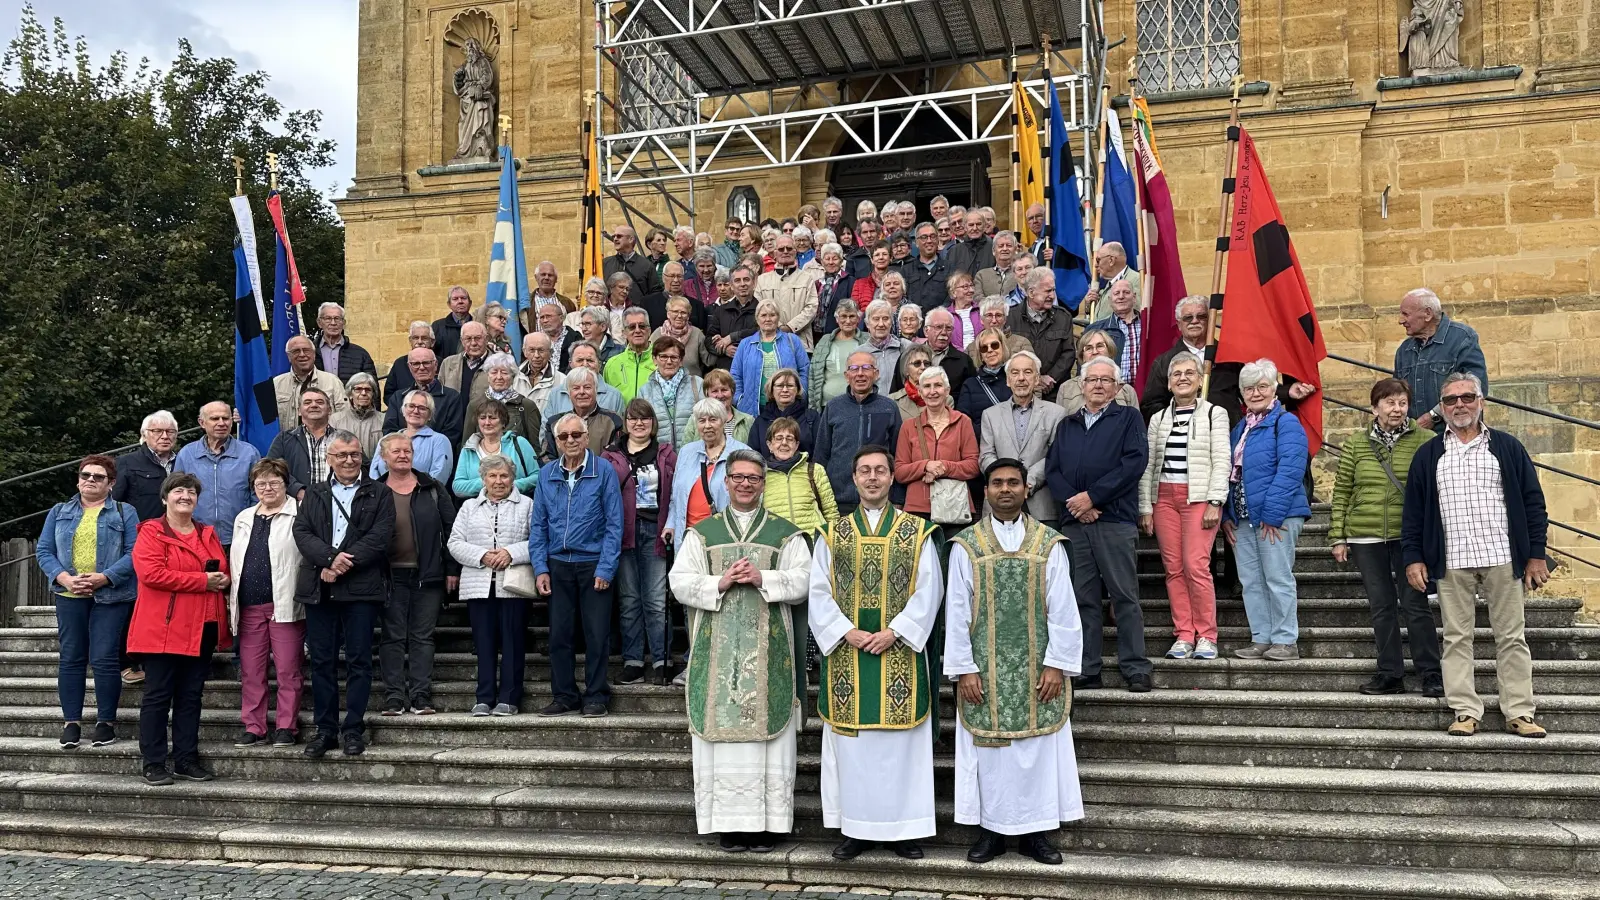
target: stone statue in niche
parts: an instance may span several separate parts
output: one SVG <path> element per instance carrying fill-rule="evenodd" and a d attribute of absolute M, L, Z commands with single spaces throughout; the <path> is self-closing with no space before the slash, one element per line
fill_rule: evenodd
<path fill-rule="evenodd" d="M 1412 0 L 1411 14 L 1399 25 L 1399 49 L 1407 54 L 1412 75 L 1426 75 L 1462 69 L 1459 49 L 1459 35 L 1464 11 L 1463 0 Z"/>
<path fill-rule="evenodd" d="M 452 86 L 460 102 L 457 152 L 451 160 L 451 164 L 489 162 L 495 158 L 495 125 L 496 119 L 495 72 L 493 63 L 476 38 L 467 38 L 463 47 L 466 61 L 454 72 Z"/>

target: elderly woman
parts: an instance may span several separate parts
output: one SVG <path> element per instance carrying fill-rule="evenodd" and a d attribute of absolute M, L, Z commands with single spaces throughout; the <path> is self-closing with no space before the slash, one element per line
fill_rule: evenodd
<path fill-rule="evenodd" d="M 1400 547 L 1400 520 L 1412 456 L 1434 435 L 1407 416 L 1413 393 L 1406 382 L 1392 377 L 1379 380 L 1369 392 L 1373 421 L 1368 429 L 1351 434 L 1342 445 L 1332 498 L 1329 533 L 1334 559 L 1344 565 L 1353 557 L 1365 586 L 1374 633 L 1377 673 L 1358 690 L 1369 695 L 1405 693 L 1405 661 L 1400 630 L 1403 619 L 1414 665 L 1421 678 L 1424 697 L 1443 697 L 1439 639 L 1426 595 L 1409 584 Z"/>
<path fill-rule="evenodd" d="M 700 439 L 686 444 L 678 451 L 666 524 L 662 534 L 663 540 L 670 544 L 687 529 L 725 508 L 728 502 L 725 481 L 726 456 L 731 450 L 750 449 L 743 441 L 730 438 L 727 433 L 728 409 L 721 400 L 712 395 L 695 404 L 694 412 L 697 431 Z"/>
<path fill-rule="evenodd" d="M 964 271 L 950 274 L 945 285 L 949 300 L 947 307 L 954 321 L 951 345 L 964 352 L 968 352 L 968 345 L 974 341 L 978 332 L 984 327 L 972 277 Z"/>
<path fill-rule="evenodd" d="M 672 445 L 658 442 L 657 413 L 650 403 L 636 397 L 625 410 L 624 428 L 614 436 L 612 445 L 601 455 L 615 469 L 622 494 L 623 517 L 622 554 L 617 577 L 624 668 L 619 682 L 627 685 L 646 680 L 645 660 L 647 644 L 651 661 L 649 683 L 663 686 L 670 680 L 672 663 L 666 607 L 667 565 L 665 543 L 661 540 L 664 493 L 672 486 L 677 457 Z"/>
<path fill-rule="evenodd" d="M 837 326 L 835 330 L 822 336 L 816 345 L 809 374 L 809 386 L 807 393 L 811 407 L 820 412 L 831 400 L 849 391 L 846 376 L 848 356 L 862 345 L 863 337 L 859 329 L 860 310 L 853 300 L 841 299 L 834 310 L 833 317 Z"/>
<path fill-rule="evenodd" d="M 582 341 L 564 346 L 564 369 L 569 372 L 575 364 L 572 360 L 573 354 L 577 347 L 583 344 L 587 344 L 595 349 L 601 372 L 608 361 L 623 350 L 624 345 L 610 334 L 611 313 L 604 309 L 590 307 L 579 311 L 579 333 Z"/>
<path fill-rule="evenodd" d="M 1281 661 L 1298 659 L 1297 585 L 1293 569 L 1297 539 L 1310 512 L 1303 482 L 1308 464 L 1307 436 L 1299 420 L 1283 408 L 1276 394 L 1279 373 L 1271 360 L 1263 359 L 1242 366 L 1239 385 L 1247 413 L 1230 434 L 1231 458 L 1227 504 L 1222 527 L 1235 552 L 1253 644 L 1235 651 L 1237 658 Z"/>
<path fill-rule="evenodd" d="M 463 444 L 455 468 L 451 489 L 456 497 L 465 499 L 479 496 L 484 486 L 478 475 L 481 461 L 491 456 L 503 456 L 512 463 L 517 490 L 531 497 L 538 480 L 540 465 L 534 446 L 527 438 L 507 428 L 510 421 L 510 413 L 506 404 L 498 400 L 490 399 L 476 406 L 476 415 L 470 423 L 475 430 Z"/>
<path fill-rule="evenodd" d="M 128 652 L 143 655 L 146 675 L 140 713 L 140 746 L 145 784 L 155 786 L 172 785 L 174 777 L 205 782 L 215 777 L 199 758 L 199 730 L 204 686 L 214 651 L 233 646 L 227 611 L 227 595 L 231 583 L 229 562 L 215 531 L 192 517 L 201 494 L 201 483 L 193 474 L 178 472 L 165 479 L 160 492 L 166 511 L 163 516 L 140 524 L 131 559 L 138 584 L 128 636 Z M 171 721 L 171 752 L 168 748 L 169 716 Z"/>
<path fill-rule="evenodd" d="M 723 303 L 733 299 L 733 289 L 730 272 L 719 269 L 715 276 L 716 302 Z"/>
<path fill-rule="evenodd" d="M 382 415 L 378 407 L 378 388 L 376 379 L 368 373 L 356 372 L 346 383 L 347 404 L 332 414 L 328 426 L 334 429 L 349 431 L 360 440 L 364 454 L 369 458 L 376 454 L 377 444 L 382 431 Z"/>
<path fill-rule="evenodd" d="M 491 302 L 485 305 L 483 312 L 483 322 L 487 331 L 488 346 L 491 352 L 510 353 L 511 348 L 506 332 L 509 320 L 509 313 L 504 306 L 498 303 Z"/>
<path fill-rule="evenodd" d="M 816 255 L 813 242 L 814 235 L 810 226 L 802 225 L 794 229 L 792 234 L 797 252 L 796 262 L 798 266 L 804 267 L 812 262 Z"/>
<path fill-rule="evenodd" d="M 921 372 L 916 384 L 925 405 L 920 415 L 905 421 L 900 431 L 895 456 L 894 479 L 907 487 L 904 511 L 927 517 L 938 526 L 961 525 L 971 521 L 971 494 L 965 484 L 979 475 L 979 445 L 972 420 L 951 406 L 949 376 L 942 367 L 930 365 Z M 961 481 L 961 501 L 965 506 L 965 514 L 953 516 L 935 515 L 930 502 L 935 481 Z"/>
<path fill-rule="evenodd" d="M 1088 360 L 1103 356 L 1116 361 L 1119 357 L 1117 345 L 1108 331 L 1092 327 L 1084 333 L 1078 342 L 1076 351 L 1079 367 Z M 1060 387 L 1056 401 L 1070 415 L 1081 409 L 1084 404 L 1082 385 L 1076 378 L 1066 380 Z M 1138 407 L 1138 398 L 1131 385 L 1124 381 L 1119 386 L 1113 401 L 1119 405 Z M 1126 371 L 1119 366 L 1119 370 L 1125 377 Z"/>
<path fill-rule="evenodd" d="M 626 337 L 624 313 L 632 304 L 632 291 L 634 284 L 632 277 L 625 272 L 616 272 L 606 278 L 605 282 L 607 291 L 605 308 L 609 316 L 608 331 L 611 338 L 620 344 Z"/>
<path fill-rule="evenodd" d="M 81 721 L 85 696 L 85 670 L 93 667 L 98 717 L 90 741 L 96 747 L 116 742 L 115 723 L 122 685 L 119 656 L 136 592 L 133 555 L 140 520 L 134 505 L 109 498 L 117 474 L 115 461 L 107 455 L 90 455 L 78 463 L 78 494 L 50 509 L 36 544 L 35 557 L 53 590 L 59 638 L 58 695 L 65 722 L 59 746 L 74 750 L 81 742 Z"/>
<path fill-rule="evenodd" d="M 691 324 L 693 305 L 686 297 L 670 299 L 666 305 L 666 317 L 662 326 L 656 329 L 651 336 L 652 345 L 657 345 L 663 337 L 674 341 L 679 347 L 679 357 L 678 366 L 693 378 L 697 378 L 715 362 L 715 356 L 711 354 L 702 329 Z M 660 361 L 653 348 L 652 357 L 659 367 Z"/>
<path fill-rule="evenodd" d="M 685 295 L 697 301 L 704 307 L 717 302 L 716 283 L 717 265 L 715 249 L 709 247 L 698 247 L 694 255 L 692 271 L 685 273 L 683 290 Z"/>
<path fill-rule="evenodd" d="M 537 440 L 542 433 L 542 422 L 538 406 L 516 389 L 515 384 L 519 371 L 515 360 L 509 353 L 492 353 L 485 362 L 488 384 L 484 392 L 468 401 L 465 427 L 469 435 L 476 432 L 480 412 L 489 401 L 500 402 L 506 409 L 508 418 L 504 428 L 505 432 Z"/>
<path fill-rule="evenodd" d="M 405 428 L 401 430 L 414 442 L 413 467 L 426 473 L 435 480 L 445 484 L 453 473 L 453 454 L 448 438 L 432 429 L 429 424 L 433 413 L 435 402 L 433 397 L 424 390 L 411 390 L 401 400 L 401 413 Z M 380 453 L 371 460 L 369 475 L 374 479 L 381 477 L 388 469 Z"/>
<path fill-rule="evenodd" d="M 675 448 L 689 441 L 694 435 L 692 411 L 694 404 L 704 397 L 701 379 L 688 371 L 684 364 L 685 354 L 684 345 L 669 337 L 657 337 L 651 347 L 655 369 L 641 387 L 637 398 L 645 401 L 653 408 L 653 420 L 657 426 L 657 441 L 664 446 Z"/>
<path fill-rule="evenodd" d="M 581 314 L 584 309 L 593 308 L 605 310 L 607 303 L 607 288 L 605 280 L 599 277 L 591 276 L 585 283 L 583 291 L 583 300 L 578 309 L 566 315 L 564 322 L 567 328 L 581 332 Z"/>
<path fill-rule="evenodd" d="M 386 696 L 381 714 L 392 718 L 408 710 L 415 715 L 433 715 L 432 700 L 435 626 L 447 592 L 455 592 L 460 571 L 447 546 L 457 513 L 446 486 L 412 467 L 413 444 L 402 432 L 384 436 L 378 449 L 389 470 L 381 480 L 393 497 L 396 519 L 387 554 L 390 588 L 381 615 L 379 663 Z"/>
<path fill-rule="evenodd" d="M 815 433 L 822 414 L 808 406 L 803 390 L 802 376 L 795 369 L 781 369 L 768 380 L 764 403 L 752 426 L 748 442 L 752 448 L 763 454 L 767 454 L 766 434 L 772 423 L 780 418 L 788 418 L 797 423 L 801 449 L 807 453 L 813 452 Z"/>
<path fill-rule="evenodd" d="M 867 339 L 860 349 L 872 354 L 879 371 L 878 391 L 886 395 L 890 393 L 899 365 L 900 354 L 910 343 L 904 343 L 892 333 L 895 311 L 894 306 L 881 298 L 868 304 L 865 311 Z"/>
<path fill-rule="evenodd" d="M 259 746 L 268 743 L 268 658 L 277 674 L 275 729 L 269 734 L 272 747 L 288 747 L 298 742 L 297 723 L 303 684 L 305 629 L 305 607 L 294 599 L 301 556 L 292 533 L 298 502 L 288 494 L 289 469 L 281 459 L 263 459 L 252 468 L 250 475 L 253 491 L 260 503 L 241 511 L 235 519 L 229 566 L 238 575 L 230 585 L 228 604 L 230 628 L 237 635 L 241 688 L 241 718 L 244 730 L 235 747 Z"/>
<path fill-rule="evenodd" d="M 899 361 L 899 381 L 903 387 L 889 394 L 889 398 L 895 402 L 900 412 L 902 422 L 910 421 L 922 413 L 924 403 L 921 397 L 918 382 L 922 371 L 932 364 L 932 351 L 924 345 L 907 345 L 901 355 Z"/>
<path fill-rule="evenodd" d="M 647 234 L 645 245 L 647 251 L 646 257 L 655 268 L 658 281 L 662 278 L 665 265 L 672 260 L 666 249 L 672 239 L 671 233 L 659 227 L 653 227 Z"/>
<path fill-rule="evenodd" d="M 1176 640 L 1165 656 L 1171 659 L 1215 659 L 1217 655 L 1217 625 L 1214 586 L 1209 566 L 1228 486 L 1229 447 L 1222 437 L 1229 430 L 1226 411 L 1199 396 L 1202 378 L 1198 361 L 1186 352 L 1173 358 L 1166 373 L 1173 400 L 1150 420 L 1147 428 L 1148 462 L 1139 489 L 1139 524 L 1146 534 L 1158 538 Z"/>
<path fill-rule="evenodd" d="M 852 288 L 851 297 L 860 305 L 870 304 L 881 297 L 883 280 L 890 272 L 891 257 L 889 245 L 883 241 L 879 241 L 870 249 L 870 269 L 866 275 L 857 278 Z"/>
<path fill-rule="evenodd" d="M 478 496 L 465 502 L 457 512 L 449 541 L 449 552 L 461 567 L 460 596 L 467 604 L 477 662 L 477 681 L 473 717 L 517 715 L 523 694 L 526 648 L 527 599 L 506 592 L 506 572 L 513 566 L 530 564 L 528 540 L 534 500 L 516 490 L 514 464 L 505 456 L 487 456 L 480 461 L 478 475 L 484 487 Z"/>
<path fill-rule="evenodd" d="M 999 298 L 987 298 L 979 304 L 983 328 L 996 330 L 1005 336 L 1006 347 L 1011 355 L 1026 350 L 1031 352 L 1033 348 L 1030 340 L 1026 337 L 1008 332 L 1005 326 L 1010 307 L 1005 299 Z"/>
<path fill-rule="evenodd" d="M 896 332 L 903 340 L 918 343 L 926 343 L 922 332 L 924 323 L 922 310 L 916 303 L 904 302 L 899 305 L 896 316 Z"/>
<path fill-rule="evenodd" d="M 981 425 L 983 415 L 991 406 L 1010 400 L 1012 393 L 1007 380 L 1006 365 L 1012 355 L 1005 342 L 1003 332 L 985 328 L 974 341 L 972 356 L 977 367 L 977 373 L 963 381 L 955 404 L 956 408 L 969 417 L 974 424 Z"/>
<path fill-rule="evenodd" d="M 767 381 L 780 369 L 796 369 L 804 380 L 809 373 L 810 359 L 804 344 L 796 334 L 780 330 L 781 321 L 778 303 L 771 299 L 762 299 L 757 303 L 756 312 L 757 331 L 741 341 L 729 367 L 735 386 L 735 407 L 751 417 L 759 411 Z"/>

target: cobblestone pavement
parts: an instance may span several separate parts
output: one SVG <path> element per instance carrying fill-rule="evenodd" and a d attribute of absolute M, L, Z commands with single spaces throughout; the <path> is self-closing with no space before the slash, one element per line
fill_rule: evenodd
<path fill-rule="evenodd" d="M 456 870 L 298 864 L 159 860 L 104 854 L 68 856 L 12 851 L 0 853 L 0 898 L 7 900 L 286 900 L 497 900 L 504 897 L 520 900 L 774 900 L 778 898 L 888 896 L 890 891 L 868 888 L 853 892 L 841 887 L 659 879 L 607 878 Z M 979 900 L 963 896 L 901 890 L 894 897 Z"/>

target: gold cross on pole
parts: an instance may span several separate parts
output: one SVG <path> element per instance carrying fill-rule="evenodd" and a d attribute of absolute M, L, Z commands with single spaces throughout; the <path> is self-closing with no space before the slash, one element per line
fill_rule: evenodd
<path fill-rule="evenodd" d="M 277 183 L 279 171 L 279 159 L 277 154 L 273 152 L 267 152 L 267 158 L 269 169 L 269 188 L 272 190 L 277 190 Z"/>
<path fill-rule="evenodd" d="M 498 118 L 499 125 L 501 133 L 501 144 L 509 147 L 509 141 L 512 118 L 507 114 L 502 113 Z"/>
<path fill-rule="evenodd" d="M 1231 82 L 1232 94 L 1232 101 L 1236 103 L 1240 101 L 1240 92 L 1245 83 L 1245 80 L 1242 74 L 1234 76 Z"/>
<path fill-rule="evenodd" d="M 245 159 L 233 155 L 232 160 L 236 173 L 236 192 L 235 196 L 243 196 L 245 192 L 244 187 L 244 167 Z"/>

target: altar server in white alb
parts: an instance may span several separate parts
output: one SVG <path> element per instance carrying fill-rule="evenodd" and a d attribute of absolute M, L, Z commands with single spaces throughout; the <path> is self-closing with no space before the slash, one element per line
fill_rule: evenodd
<path fill-rule="evenodd" d="M 790 606 L 805 600 L 811 557 L 804 534 L 786 520 L 766 513 L 762 503 L 766 465 L 759 453 L 746 449 L 730 452 L 725 472 L 729 507 L 689 528 L 682 538 L 669 579 L 674 596 L 692 611 L 689 625 L 692 643 L 686 683 L 698 832 L 720 834 L 720 847 L 727 852 L 770 852 L 792 828 L 798 715 Z"/>
<path fill-rule="evenodd" d="M 943 593 L 939 561 L 932 539 L 934 526 L 925 519 L 898 510 L 888 503 L 894 468 L 887 449 L 868 445 L 855 454 L 851 474 L 861 502 L 856 512 L 830 522 L 815 547 L 810 578 L 810 626 L 823 657 L 817 709 L 825 724 L 822 741 L 821 794 L 825 827 L 840 829 L 846 838 L 832 853 L 836 859 L 849 860 L 883 841 L 901 858 L 920 859 L 925 855 L 915 840 L 936 834 L 930 705 L 937 702 L 937 682 L 929 669 L 925 646 L 935 627 Z"/>
<path fill-rule="evenodd" d="M 950 551 L 944 674 L 956 680 L 957 707 L 955 822 L 980 826 L 983 832 L 967 854 L 969 862 L 984 863 L 1006 852 L 1007 835 L 1019 836 L 1018 851 L 1043 864 L 1058 865 L 1063 859 L 1048 837 L 1063 823 L 1084 817 L 1069 716 L 1072 697 L 1064 682 L 1081 670 L 1082 637 L 1064 538 L 1022 511 L 1027 495 L 1027 468 L 1019 459 L 998 459 L 985 470 L 985 491 L 991 513 L 955 537 Z"/>

